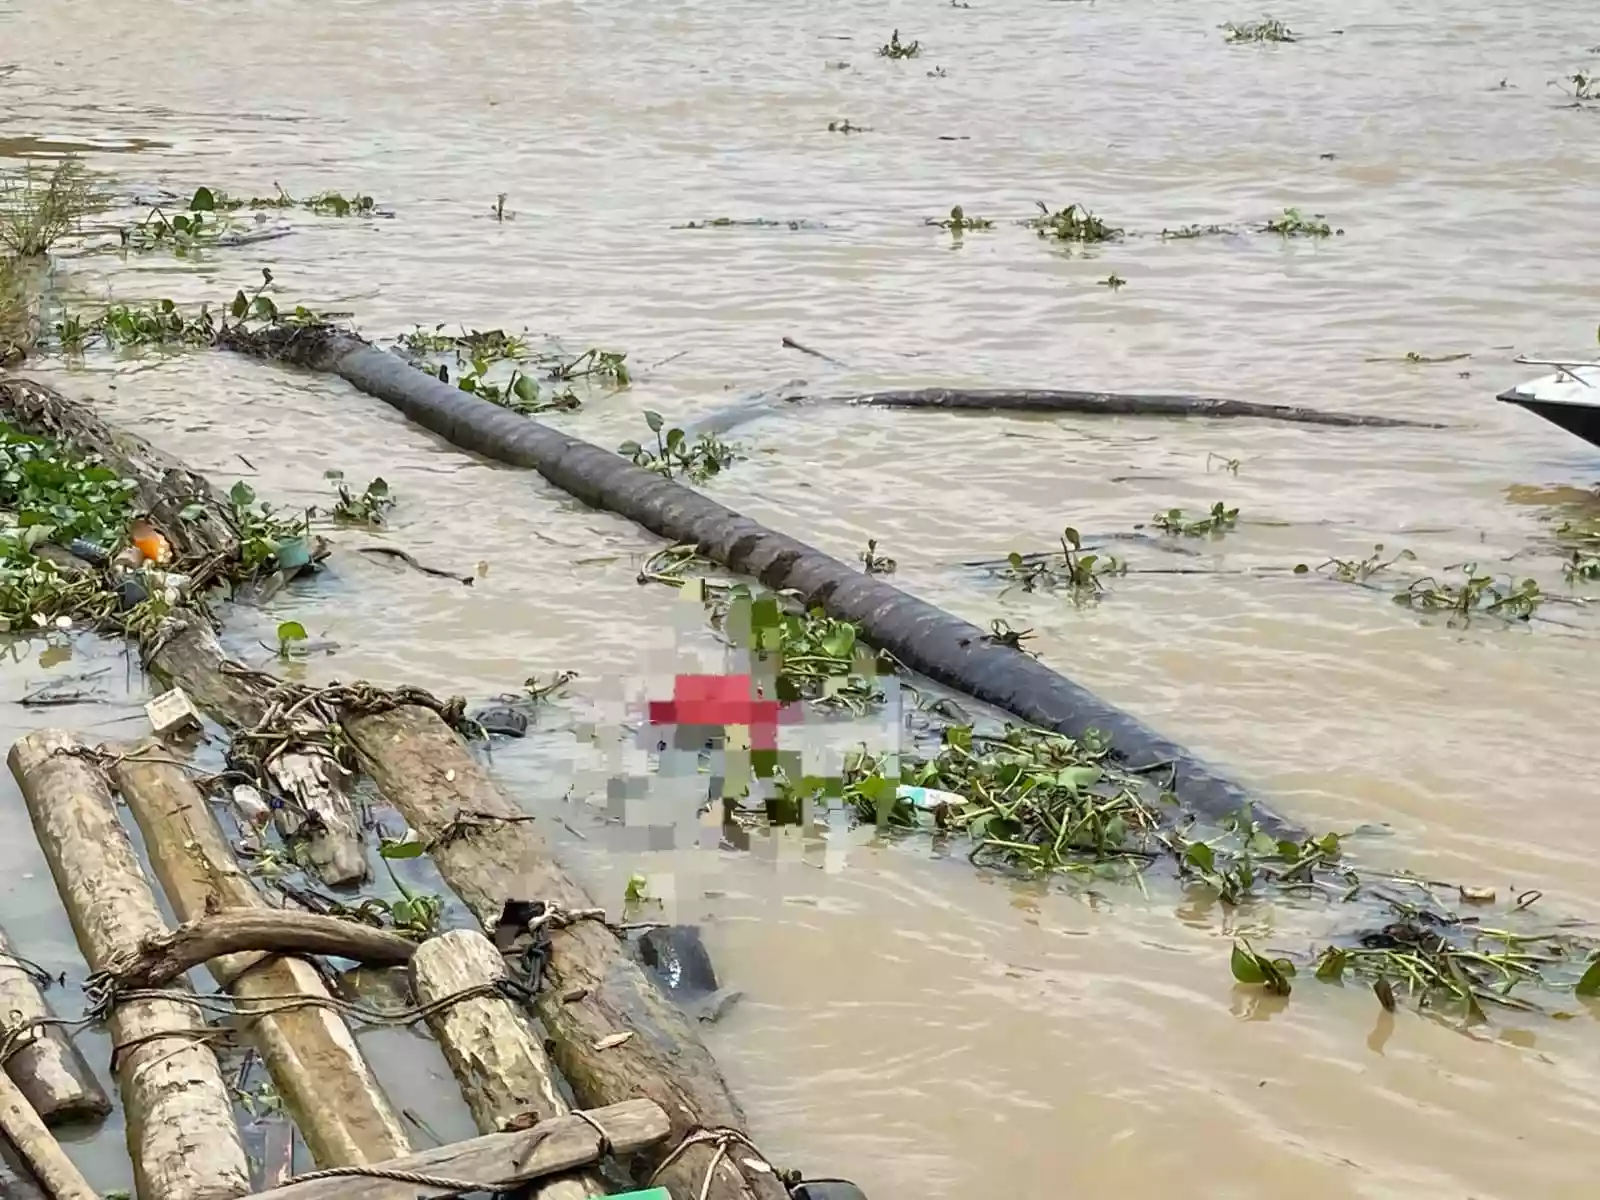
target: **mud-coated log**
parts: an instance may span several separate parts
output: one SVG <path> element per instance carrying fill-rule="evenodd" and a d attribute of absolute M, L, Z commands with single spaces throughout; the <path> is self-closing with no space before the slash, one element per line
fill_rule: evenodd
<path fill-rule="evenodd" d="M 296 841 L 296 853 L 312 874 L 331 887 L 353 887 L 369 877 L 369 865 L 363 848 L 360 824 L 343 786 L 343 771 L 323 747 L 309 745 L 303 750 L 276 756 L 267 771 L 300 811 L 285 805 L 273 814 L 281 833 Z M 268 687 L 254 671 L 226 660 L 210 627 L 193 613 L 175 616 L 163 625 L 151 643 L 147 664 L 155 673 L 183 689 L 199 707 L 233 730 L 250 730 L 276 709 Z M 318 729 L 316 719 L 298 714 L 289 724 L 301 733 Z"/>
<path fill-rule="evenodd" d="M 309 336 L 293 330 L 286 345 L 232 340 L 235 347 L 335 373 L 456 445 L 492 459 L 534 469 L 552 483 L 587 504 L 619 514 L 672 541 L 694 543 L 705 556 L 774 590 L 790 589 L 808 605 L 858 625 L 864 638 L 913 670 L 1046 729 L 1077 738 L 1094 729 L 1108 738 L 1116 754 L 1131 767 L 1171 766 L 1173 788 L 1185 810 L 1222 820 L 1252 806 L 1248 793 L 1185 750 L 1019 648 L 999 642 L 982 629 L 789 536 L 774 531 L 673 480 L 637 467 L 621 456 L 460 391 L 351 335 Z M 1298 837 L 1304 833 L 1257 804 L 1252 815 L 1275 836 Z"/>
<path fill-rule="evenodd" d="M 0 1200 L 47 1200 L 44 1194 L 25 1159 L 6 1137 L 0 1134 Z"/>
<path fill-rule="evenodd" d="M 16 957 L 5 934 L 0 931 L 0 1040 L 8 1040 L 13 1032 L 27 1026 L 4 1064 L 6 1074 L 14 1081 L 33 1110 L 47 1126 L 103 1117 L 110 1111 L 110 1102 L 74 1043 L 65 1036 L 34 978 Z"/>
<path fill-rule="evenodd" d="M 141 955 L 151 976 L 177 977 L 202 955 L 213 977 L 238 1000 L 245 1028 L 319 1167 L 379 1162 L 408 1154 L 412 1147 L 348 1025 L 331 1007 L 329 992 L 317 970 L 303 958 L 284 955 L 286 931 L 298 930 L 303 948 L 309 942 L 310 914 L 269 909 L 250 879 L 240 869 L 208 803 L 182 768 L 169 761 L 142 756 L 136 751 L 117 760 L 111 775 L 142 833 L 147 854 L 178 919 L 188 923 L 165 939 L 162 953 L 143 945 Z M 333 922 L 317 952 L 360 958 L 375 954 L 410 954 L 414 946 L 398 936 L 329 918 L 317 918 L 316 925 Z M 224 922 L 238 914 L 257 919 L 261 933 L 249 949 L 219 955 Z M 300 996 L 314 1003 L 287 1008 L 285 998 Z M 236 928 L 236 942 L 246 935 Z"/>
<path fill-rule="evenodd" d="M 399 965 L 410 961 L 417 944 L 395 933 L 329 915 L 254 907 L 229 910 L 197 917 L 171 930 L 145 937 L 126 954 L 119 954 L 102 969 L 115 976 L 119 986 L 130 988 L 161 988 L 195 967 L 223 957 L 248 953 L 332 955 L 374 964 Z"/>
<path fill-rule="evenodd" d="M 229 508 L 205 478 L 134 434 L 107 424 L 93 409 L 33 380 L 9 376 L 0 380 L 0 416 L 28 432 L 68 442 L 82 452 L 97 454 L 124 478 L 136 480 L 138 501 L 180 555 L 234 554 L 238 538 L 228 519 Z"/>
<path fill-rule="evenodd" d="M 480 995 L 431 1010 L 425 1019 L 458 1081 L 478 1129 L 487 1134 L 503 1130 L 512 1119 L 530 1113 L 544 1121 L 571 1111 L 560 1093 L 555 1072 L 544 1051 L 541 1038 L 519 1005 L 501 995 Z M 502 955 L 482 933 L 465 929 L 450 931 L 422 943 L 411 962 L 411 974 L 419 1005 L 428 1006 L 472 988 L 495 985 L 508 977 Z M 536 1191 L 537 1200 L 585 1200 L 605 1192 L 604 1180 L 591 1172 L 543 1181 Z"/>
<path fill-rule="evenodd" d="M 231 1200 L 250 1191 L 248 1164 L 233 1117 L 231 1098 L 207 1038 L 213 1035 L 192 1006 L 174 998 L 124 999 L 113 1006 L 109 1022 L 139 1200 Z M 87 757 L 87 748 L 66 731 L 43 729 L 14 743 L 7 760 L 22 792 L 41 847 L 89 967 L 99 972 L 137 954 L 139 943 L 167 932 L 130 840 L 119 821 L 108 782 Z M 188 989 L 174 982 L 169 989 L 180 993 Z"/>
<path fill-rule="evenodd" d="M 552 953 L 536 1003 L 556 1063 L 581 1106 L 594 1107 L 641 1095 L 659 1103 L 673 1124 L 666 1152 L 695 1126 L 744 1128 L 744 1118 L 692 1021 L 660 991 L 613 933 L 595 921 L 582 920 L 552 933 Z M 373 715 L 347 716 L 342 724 L 380 792 L 429 844 L 429 854 L 446 882 L 486 926 L 496 922 L 507 899 L 540 900 L 572 910 L 593 907 L 593 900 L 557 862 L 523 813 L 499 791 L 452 731 L 429 709 L 412 706 Z M 739 1170 L 734 1156 L 722 1158 L 706 1196 L 711 1200 L 782 1200 L 785 1190 L 767 1175 Z M 697 1197 L 715 1151 L 704 1143 L 691 1146 L 664 1171 L 659 1182 L 675 1195 Z M 615 1045 L 616 1034 L 633 1035 Z"/>
<path fill-rule="evenodd" d="M 646 1100 L 635 1100 L 586 1112 L 588 1120 L 572 1115 L 557 1117 L 524 1130 L 492 1134 L 432 1149 L 378 1165 L 386 1169 L 481 1184 L 475 1191 L 515 1191 L 516 1185 L 598 1162 L 604 1148 L 599 1130 L 605 1130 L 605 1141 L 620 1157 L 655 1145 L 668 1135 L 669 1124 L 658 1106 Z M 461 1194 L 462 1190 L 398 1182 L 354 1175 L 299 1181 L 258 1195 L 257 1200 L 422 1200 Z"/>
<path fill-rule="evenodd" d="M 19 1087 L 0 1072 L 0 1133 L 17 1151 L 31 1176 L 53 1200 L 99 1200 L 99 1195 L 87 1182 L 27 1101 Z"/>
<path fill-rule="evenodd" d="M 1335 427 L 1398 428 L 1445 428 L 1439 424 L 1386 416 L 1183 394 L 1143 394 L 1082 390 L 979 388 L 899 389 L 831 396 L 808 396 L 789 393 L 752 399 L 694 420 L 685 430 L 691 438 L 703 433 L 723 434 L 786 407 L 828 404 L 888 408 L 1113 416 L 1268 420 Z"/>

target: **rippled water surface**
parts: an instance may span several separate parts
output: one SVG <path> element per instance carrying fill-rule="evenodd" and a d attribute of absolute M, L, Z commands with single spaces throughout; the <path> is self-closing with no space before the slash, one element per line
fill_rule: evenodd
<path fill-rule="evenodd" d="M 1473 559 L 1570 591 L 1546 542 L 1553 488 L 1588 488 L 1600 472 L 1585 445 L 1492 398 L 1533 373 L 1514 354 L 1583 353 L 1596 334 L 1600 111 L 1572 108 L 1548 80 L 1596 69 L 1600 21 L 1581 3 L 1276 5 L 1301 42 L 1230 48 L 1216 26 L 1259 14 L 1210 3 L 659 3 L 98 3 L 0 2 L 0 156 L 83 154 L 123 192 L 364 190 L 394 211 L 394 220 L 296 219 L 291 238 L 184 259 L 68 251 L 56 265 L 54 298 L 71 308 L 157 297 L 218 302 L 271 266 L 283 300 L 349 310 L 368 337 L 389 338 L 417 323 L 523 328 L 628 351 L 636 382 L 556 421 L 605 445 L 638 434 L 646 408 L 686 420 L 797 376 L 827 391 L 940 382 L 1198 392 L 1443 421 L 1443 431 L 795 409 L 740 431 L 750 457 L 711 487 L 725 503 L 848 559 L 872 536 L 901 564 L 896 582 L 967 617 L 1031 628 L 1045 660 L 1219 764 L 1308 827 L 1390 826 L 1368 855 L 1474 885 L 1541 888 L 1552 913 L 1597 918 L 1592 713 L 1600 696 L 1593 625 L 1580 606 L 1551 604 L 1525 629 L 1425 623 L 1373 592 L 1285 575 L 1129 574 L 1095 607 L 1011 594 L 955 564 L 1048 545 L 1063 525 L 1117 532 L 1167 508 L 1238 504 L 1241 527 L 1193 561 L 1228 571 L 1410 547 L 1428 572 Z M 1478 1030 L 1380 1010 L 1368 992 L 1303 984 L 1285 1005 L 1236 990 L 1226 964 L 1235 927 L 1290 951 L 1310 948 L 1321 919 L 1285 909 L 1234 915 L 1168 893 L 1022 886 L 904 846 L 761 843 L 751 853 L 610 851 L 583 758 L 557 728 L 498 762 L 599 896 L 616 898 L 629 871 L 649 872 L 682 918 L 704 922 L 723 976 L 747 996 L 708 1036 L 771 1155 L 888 1197 L 1067 1196 L 1516 1198 L 1590 1195 L 1600 1070 L 1594 1014 Z M 474 461 L 340 383 L 212 354 L 42 363 L 39 373 L 214 475 L 290 504 L 326 498 L 325 470 L 388 478 L 401 500 L 389 535 L 424 559 L 490 568 L 471 590 L 340 553 L 329 578 L 235 620 L 236 646 L 288 615 L 340 648 L 304 668 L 487 696 L 559 666 L 582 673 L 577 710 L 676 662 L 672 595 L 634 583 L 653 539 L 623 520 L 584 509 L 529 474 Z M 8 777 L 0 918 L 50 964 L 82 970 Z M 1069 255 L 1014 225 L 1036 202 L 1081 202 L 1140 237 Z M 1259 223 L 1290 205 L 1325 215 L 1344 235 L 1313 243 L 1259 235 L 1166 242 L 1153 234 L 1185 223 Z M 82 662 L 33 644 L 0 672 L 7 699 Z M 998 223 L 958 244 L 922 222 L 957 203 Z M 104 706 L 49 714 L 117 737 L 135 708 Z M 127 1168 L 109 1134 L 83 1156 L 97 1183 L 115 1187 Z M 389 1081 L 403 1104 L 451 1089 L 436 1067 Z M 672 228 L 721 216 L 810 221 L 821 228 Z M 895 26 L 924 53 L 901 63 L 874 56 Z M 844 368 L 780 348 L 785 334 L 827 352 Z M 1190 562 L 1132 544 L 1134 568 Z M 39 716 L 11 705 L 7 740 Z M 1406 353 L 1470 359 L 1408 366 Z"/>

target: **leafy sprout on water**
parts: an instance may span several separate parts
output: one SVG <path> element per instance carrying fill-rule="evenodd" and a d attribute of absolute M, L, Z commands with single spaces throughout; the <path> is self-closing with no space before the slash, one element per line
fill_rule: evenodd
<path fill-rule="evenodd" d="M 1384 558 L 1385 548 L 1383 544 L 1375 544 L 1372 554 L 1363 559 L 1356 560 L 1331 557 L 1313 570 L 1318 573 L 1324 574 L 1339 581 L 1349 583 L 1364 583 L 1402 561 L 1416 561 L 1416 555 L 1408 549 L 1403 549 L 1389 558 Z M 1294 574 L 1301 575 L 1311 573 L 1313 569 L 1302 562 L 1294 567 Z"/>
<path fill-rule="evenodd" d="M 338 470 L 328 470 L 324 477 L 336 484 L 337 499 L 330 514 L 337 523 L 377 528 L 384 524 L 386 512 L 395 505 L 396 501 L 387 482 L 381 476 L 371 480 L 360 494 L 354 493 L 344 481 L 343 472 Z"/>
<path fill-rule="evenodd" d="M 631 373 L 626 364 L 626 352 L 607 351 L 593 347 L 570 359 L 556 358 L 546 364 L 549 379 L 567 381 L 585 377 L 594 377 L 610 381 L 618 387 L 628 387 L 631 383 Z"/>
<path fill-rule="evenodd" d="M 1527 621 L 1545 598 L 1537 582 L 1531 579 L 1516 580 L 1509 577 L 1502 581 L 1491 575 L 1480 574 L 1476 563 L 1462 564 L 1463 581 L 1454 583 L 1428 577 L 1416 580 L 1394 597 L 1396 603 L 1416 610 L 1433 613 L 1449 613 L 1451 625 L 1468 623 L 1473 616 L 1486 615 L 1510 620 Z"/>
<path fill-rule="evenodd" d="M 924 224 L 946 230 L 958 237 L 968 231 L 993 229 L 994 224 L 992 220 L 980 217 L 968 217 L 961 205 L 956 205 L 951 208 L 948 218 L 926 218 Z"/>
<path fill-rule="evenodd" d="M 893 558 L 877 554 L 878 541 L 869 537 L 865 549 L 860 556 L 864 572 L 870 575 L 882 575 L 893 574 L 897 568 L 897 563 Z"/>
<path fill-rule="evenodd" d="M 1102 280 L 1098 281 L 1100 286 L 1104 286 L 1113 291 L 1118 290 L 1127 284 L 1126 280 L 1113 273 Z"/>
<path fill-rule="evenodd" d="M 1173 229 L 1163 228 L 1159 236 L 1164 240 L 1190 240 L 1210 236 L 1232 236 L 1241 232 L 1238 228 L 1225 226 L 1218 224 L 1190 224 Z"/>
<path fill-rule="evenodd" d="M 665 428 L 663 419 L 659 413 L 647 411 L 644 417 L 657 442 L 654 449 L 643 446 L 638 441 L 626 441 L 618 447 L 618 453 L 628 458 L 636 465 L 669 478 L 683 476 L 695 482 L 704 482 L 724 470 L 740 457 L 736 446 L 708 433 L 701 434 L 692 443 L 680 427 Z"/>
<path fill-rule="evenodd" d="M 1600 556 L 1585 553 L 1575 549 L 1563 563 L 1563 573 L 1568 582 L 1594 582 L 1600 579 Z"/>
<path fill-rule="evenodd" d="M 1221 26 L 1226 41 L 1231 44 L 1268 43 L 1291 43 L 1297 41 L 1297 36 L 1285 23 L 1269 17 L 1240 24 L 1229 22 Z"/>
<path fill-rule="evenodd" d="M 920 42 L 915 40 L 905 43 L 901 43 L 898 29 L 894 29 L 890 41 L 880 47 L 877 53 L 879 57 L 895 60 L 911 59 L 921 54 Z"/>
<path fill-rule="evenodd" d="M 1186 515 L 1183 509 L 1174 508 L 1155 515 L 1152 519 L 1153 524 L 1164 533 L 1190 537 L 1207 536 L 1216 537 L 1236 527 L 1239 511 L 1237 507 L 1229 508 L 1219 501 L 1214 504 L 1205 516 L 1192 518 Z"/>
<path fill-rule="evenodd" d="M 1285 209 L 1280 216 L 1272 218 L 1261 228 L 1262 232 L 1276 234 L 1285 238 L 1325 238 L 1336 235 L 1343 236 L 1344 230 L 1334 230 L 1320 214 L 1305 215 L 1297 208 L 1291 207 Z"/>
<path fill-rule="evenodd" d="M 1067 527 L 1061 535 L 1061 554 L 1026 555 L 1012 550 L 999 575 L 1009 581 L 1006 590 L 1016 587 L 1026 592 L 1061 589 L 1071 590 L 1075 599 L 1098 598 L 1104 591 L 1103 577 L 1127 573 L 1127 563 L 1114 557 L 1083 552 L 1080 533 L 1075 528 Z"/>
<path fill-rule="evenodd" d="M 1069 204 L 1065 208 L 1052 212 L 1044 201 L 1036 201 L 1040 215 L 1027 219 L 1022 223 L 1036 231 L 1039 237 L 1065 242 L 1086 243 L 1102 243 L 1122 238 L 1123 230 L 1109 225 L 1086 208 L 1076 203 Z"/>
<path fill-rule="evenodd" d="M 827 127 L 828 131 L 846 134 L 870 132 L 872 128 L 854 124 L 847 118 L 846 119 L 830 121 Z"/>
<path fill-rule="evenodd" d="M 1550 81 L 1550 85 L 1559 88 L 1579 105 L 1585 102 L 1600 101 L 1600 76 L 1583 72 L 1576 72 L 1571 75 Z"/>
<path fill-rule="evenodd" d="M 1206 458 L 1206 471 L 1210 473 L 1214 461 L 1220 469 L 1230 474 L 1237 476 L 1242 465 L 1241 459 L 1209 451 Z"/>

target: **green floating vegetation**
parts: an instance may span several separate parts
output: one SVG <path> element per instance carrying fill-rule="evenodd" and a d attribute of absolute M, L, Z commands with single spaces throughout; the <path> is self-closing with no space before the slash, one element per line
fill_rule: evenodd
<path fill-rule="evenodd" d="M 1063 242 L 1086 243 L 1103 243 L 1121 238 L 1124 233 L 1122 229 L 1110 226 L 1083 206 L 1073 203 L 1053 213 L 1043 201 L 1037 201 L 1040 215 L 1027 219 L 1022 223 L 1036 231 L 1039 237 Z"/>
<path fill-rule="evenodd" d="M 325 472 L 325 478 L 335 483 L 337 499 L 329 514 L 337 523 L 377 528 L 384 524 L 387 512 L 394 507 L 396 501 L 388 484 L 382 477 L 373 478 L 361 493 L 355 494 L 344 481 L 343 472 L 335 469 Z"/>
<path fill-rule="evenodd" d="M 1154 515 L 1152 522 L 1156 528 L 1167 534 L 1192 537 L 1219 537 L 1236 527 L 1239 511 L 1237 507 L 1229 508 L 1219 500 L 1203 517 L 1190 517 L 1181 509 L 1175 508 Z"/>
<path fill-rule="evenodd" d="M 1210 899 L 1243 918 L 1273 903 L 1323 907 L 1347 914 L 1350 931 L 1319 948 L 1294 956 L 1260 954 L 1245 937 L 1234 943 L 1229 964 L 1237 981 L 1286 995 L 1304 972 L 1325 983 L 1368 981 L 1387 1008 L 1404 996 L 1421 1008 L 1476 1023 L 1492 1008 L 1565 1016 L 1552 998 L 1600 996 L 1600 946 L 1561 923 L 1540 926 L 1531 911 L 1540 894 L 1530 891 L 1501 904 L 1491 889 L 1450 886 L 1412 875 L 1363 867 L 1349 857 L 1346 836 L 1331 832 L 1295 838 L 1276 837 L 1244 813 L 1209 827 L 1186 809 L 1165 764 L 1132 770 L 1098 733 L 1079 738 L 1013 725 L 982 731 L 949 701 L 918 708 L 939 723 L 906 753 L 853 750 L 835 777 L 809 775 L 781 751 L 752 754 L 754 773 L 774 786 L 764 814 L 774 824 L 810 823 L 841 806 L 891 836 L 932 836 L 946 846 L 959 839 L 976 866 L 1030 875 L 1063 875 L 1086 882 L 1115 881 L 1144 889 L 1157 874 L 1195 899 Z M 697 590 L 713 625 L 726 640 L 749 651 L 757 678 L 771 679 L 773 697 L 865 713 L 884 701 L 884 679 L 899 669 L 893 658 L 866 645 L 854 625 L 802 607 L 795 598 L 701 577 L 712 566 L 687 544 L 652 554 L 639 579 Z M 1469 911 L 1463 916 L 1440 897 L 1447 892 Z"/>
<path fill-rule="evenodd" d="M 921 54 L 920 42 L 915 40 L 905 43 L 901 42 L 898 28 L 892 31 L 891 39 L 877 50 L 877 56 L 893 60 L 902 60 L 916 57 Z"/>
<path fill-rule="evenodd" d="M 1514 621 L 1527 621 L 1545 598 L 1537 582 L 1531 579 L 1500 578 L 1480 572 L 1477 563 L 1461 565 L 1462 579 L 1457 583 L 1427 577 L 1413 581 L 1394 597 L 1396 604 L 1426 612 L 1448 614 L 1451 624 L 1465 624 L 1475 616 L 1486 615 Z"/>
<path fill-rule="evenodd" d="M 994 225 L 994 221 L 980 217 L 966 215 L 961 205 L 956 205 L 951 208 L 948 218 L 926 218 L 924 224 L 946 230 L 958 237 L 969 231 L 991 230 Z"/>
<path fill-rule="evenodd" d="M 263 210 L 299 208 L 321 215 L 340 217 L 377 215 L 379 210 L 373 197 L 357 192 L 347 196 L 337 191 L 324 191 L 302 200 L 297 200 L 275 182 L 275 195 L 271 197 L 235 197 L 218 188 L 199 187 L 189 203 L 190 212 L 207 212 L 249 210 Z"/>
<path fill-rule="evenodd" d="M 999 575 L 1007 581 L 1006 592 L 1016 587 L 1025 592 L 1064 590 L 1071 592 L 1075 599 L 1095 599 L 1104 593 L 1104 577 L 1126 574 L 1128 568 L 1125 562 L 1109 555 L 1104 556 L 1083 552 L 1080 534 L 1075 528 L 1068 527 L 1062 532 L 1060 553 L 1026 555 L 1017 551 L 1010 552 Z"/>
<path fill-rule="evenodd" d="M 1288 238 L 1326 238 L 1332 236 L 1343 236 L 1344 229 L 1334 230 L 1320 214 L 1305 215 L 1297 208 L 1285 208 L 1281 216 L 1270 219 L 1260 231 Z"/>
<path fill-rule="evenodd" d="M 1251 21 L 1240 24 L 1229 22 L 1221 26 L 1226 41 L 1231 44 L 1270 43 L 1291 43 L 1297 41 L 1297 36 L 1285 23 L 1269 16 L 1257 21 Z"/>
<path fill-rule="evenodd" d="M 522 368 L 531 366 L 540 371 L 547 382 L 564 383 L 581 380 L 598 381 L 619 389 L 631 386 L 632 378 L 626 353 L 592 347 L 575 356 L 554 345 L 535 350 L 526 331 L 516 335 L 499 329 L 448 334 L 441 323 L 430 330 L 419 327 L 401 336 L 398 343 L 416 365 L 448 383 L 451 360 L 458 370 L 457 387 L 521 415 L 576 410 L 583 403 L 571 386 L 546 391 L 537 379 Z M 498 364 L 513 364 L 509 374 L 497 370 Z"/>
<path fill-rule="evenodd" d="M 722 472 L 741 456 L 737 445 L 725 441 L 713 434 L 703 433 L 691 442 L 680 427 L 666 428 L 660 413 L 648 411 L 644 414 L 646 422 L 656 441 L 655 447 L 651 448 L 633 440 L 622 442 L 617 452 L 639 466 L 669 478 L 681 476 L 695 482 L 703 482 Z"/>
<path fill-rule="evenodd" d="M 1550 85 L 1558 88 L 1575 101 L 1573 108 L 1587 102 L 1600 101 L 1600 76 L 1583 72 L 1576 72 L 1571 75 L 1550 81 Z"/>

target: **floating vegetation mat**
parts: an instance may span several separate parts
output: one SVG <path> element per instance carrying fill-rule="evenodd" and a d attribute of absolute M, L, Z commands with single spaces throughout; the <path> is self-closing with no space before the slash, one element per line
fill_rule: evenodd
<path fill-rule="evenodd" d="M 1537 891 L 1502 899 L 1488 889 L 1458 887 L 1361 863 L 1348 849 L 1362 831 L 1276 838 L 1245 813 L 1213 825 L 1187 809 L 1168 764 L 1132 769 L 1109 742 L 1093 734 L 1079 739 L 1001 722 L 985 728 L 948 699 L 926 704 L 913 681 L 900 677 L 893 684 L 917 699 L 911 750 L 852 750 L 835 776 L 809 774 L 793 750 L 751 751 L 751 771 L 765 795 L 760 809 L 768 823 L 810 825 L 841 809 L 891 835 L 930 837 L 984 868 L 1146 888 L 1154 878 L 1192 895 L 1211 897 L 1244 920 L 1271 905 L 1334 913 L 1348 932 L 1293 956 L 1262 953 L 1244 937 L 1235 941 L 1229 963 L 1237 981 L 1286 996 L 1303 975 L 1331 984 L 1359 982 L 1371 986 L 1379 1002 L 1391 1010 L 1403 1001 L 1452 1019 L 1481 1023 L 1494 1009 L 1568 1017 L 1575 1002 L 1600 996 L 1600 942 L 1572 923 L 1543 921 L 1535 911 Z M 899 666 L 892 657 L 865 644 L 856 625 L 804 608 L 793 595 L 768 593 L 700 574 L 711 567 L 690 545 L 665 548 L 647 560 L 639 579 L 695 590 L 721 637 L 750 654 L 752 677 L 769 698 L 862 716 L 880 708 Z M 1074 562 L 1076 537 L 1063 541 L 1064 560 Z M 880 561 L 873 547 L 862 560 Z"/>

